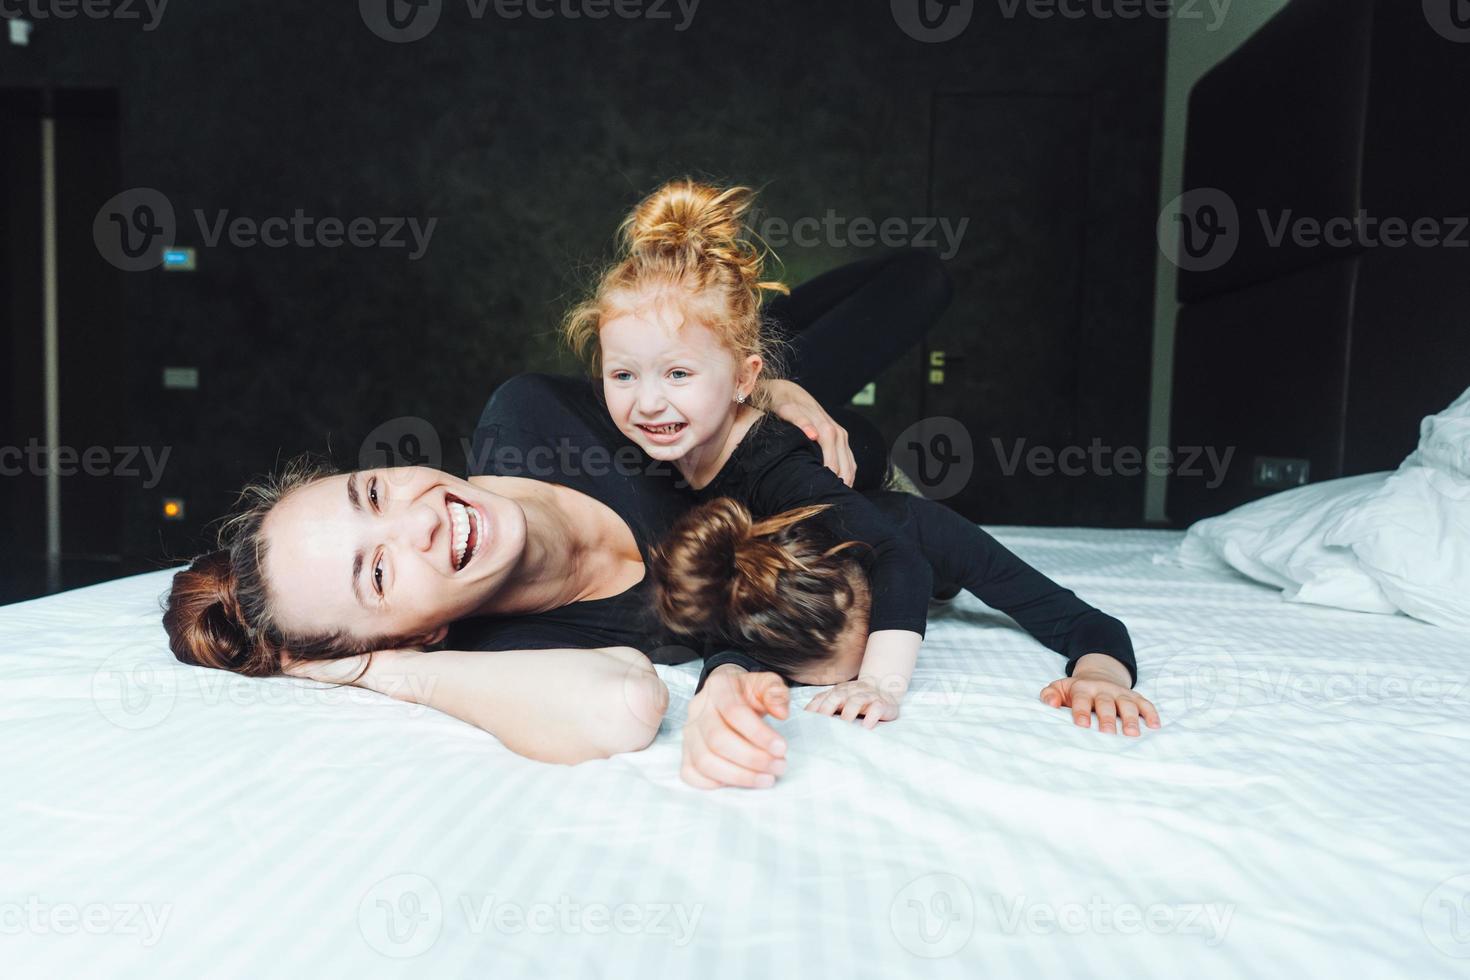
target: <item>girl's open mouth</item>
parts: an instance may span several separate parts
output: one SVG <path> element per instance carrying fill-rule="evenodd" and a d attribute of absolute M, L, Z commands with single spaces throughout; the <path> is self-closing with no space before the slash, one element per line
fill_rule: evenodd
<path fill-rule="evenodd" d="M 638 424 L 638 428 L 653 442 L 662 443 L 675 441 L 683 430 L 688 427 L 686 422 L 674 422 L 660 425 L 652 425 Z"/>

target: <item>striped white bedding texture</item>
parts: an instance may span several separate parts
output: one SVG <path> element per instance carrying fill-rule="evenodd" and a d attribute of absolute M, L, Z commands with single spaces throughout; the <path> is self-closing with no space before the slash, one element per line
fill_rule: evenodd
<path fill-rule="evenodd" d="M 0 609 L 0 730 L 5 748 L 0 813 L 0 962 L 7 977 L 464 977 L 1035 976 L 1465 976 L 1470 973 L 1470 637 L 1409 619 L 1300 605 L 1230 572 L 1176 566 L 1177 531 L 987 528 L 1047 574 L 1130 626 L 1140 665 L 1138 689 L 1158 706 L 1164 726 L 1133 739 L 1081 729 L 1037 697 L 1064 662 L 968 594 L 936 610 L 902 718 L 873 731 L 799 710 L 817 689 L 794 689 L 787 772 L 770 791 L 696 791 L 679 781 L 680 731 L 699 665 L 658 668 L 673 693 L 668 719 L 650 749 L 572 768 L 515 757 L 488 734 L 438 712 L 371 693 L 283 678 L 252 680 L 178 664 L 167 650 L 157 605 L 171 573 L 157 572 Z"/>

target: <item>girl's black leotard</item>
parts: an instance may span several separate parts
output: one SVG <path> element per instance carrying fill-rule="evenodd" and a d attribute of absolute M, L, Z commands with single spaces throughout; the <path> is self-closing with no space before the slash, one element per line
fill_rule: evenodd
<path fill-rule="evenodd" d="M 712 481 L 697 492 L 701 501 L 728 496 L 746 505 L 758 519 L 809 505 L 822 504 L 830 508 L 824 515 L 844 539 L 861 541 L 868 546 L 868 564 L 872 597 L 868 631 L 905 630 L 924 635 L 932 583 L 931 568 L 912 536 L 904 533 L 862 493 L 847 486 L 823 464 L 819 449 L 795 426 L 768 415 L 753 426 Z"/>
<path fill-rule="evenodd" d="M 878 510 L 917 544 L 930 565 L 935 580 L 957 583 L 993 608 L 1007 614 L 1044 646 L 1066 657 L 1066 676 L 1072 676 L 1077 661 L 1087 653 L 1100 652 L 1121 661 L 1129 671 L 1131 688 L 1137 683 L 1137 668 L 1131 640 L 1124 623 L 1094 608 L 1032 567 L 977 526 L 940 503 L 905 493 L 876 491 L 866 495 Z M 710 672 L 720 664 L 733 663 L 753 672 L 771 670 L 756 657 L 740 650 L 709 651 L 699 682 L 701 688 Z"/>
<path fill-rule="evenodd" d="M 487 402 L 471 444 L 468 474 L 527 477 L 566 485 L 605 504 L 626 521 L 642 554 L 668 532 L 674 520 L 698 501 L 673 466 L 652 461 L 613 424 L 591 380 L 527 374 L 502 383 Z M 948 281 L 938 260 L 925 253 L 901 252 L 844 266 L 801 285 L 766 309 L 773 329 L 791 342 L 791 370 L 830 411 L 866 384 L 932 325 L 948 300 Z M 660 663 L 695 659 L 697 652 L 661 647 L 667 639 L 652 615 L 651 582 L 646 579 L 619 596 L 572 604 L 540 614 L 502 617 L 475 617 L 454 623 L 445 644 L 451 648 L 496 650 L 633 646 Z M 886 454 L 877 436 L 858 441 L 861 471 L 872 472 Z"/>

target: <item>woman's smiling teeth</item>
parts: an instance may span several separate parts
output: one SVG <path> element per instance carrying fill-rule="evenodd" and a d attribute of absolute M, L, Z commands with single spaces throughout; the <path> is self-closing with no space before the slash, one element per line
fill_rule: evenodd
<path fill-rule="evenodd" d="M 473 556 L 483 536 L 478 512 L 451 495 L 447 500 L 447 509 L 451 520 L 452 530 L 451 555 L 454 571 L 462 570 Z"/>

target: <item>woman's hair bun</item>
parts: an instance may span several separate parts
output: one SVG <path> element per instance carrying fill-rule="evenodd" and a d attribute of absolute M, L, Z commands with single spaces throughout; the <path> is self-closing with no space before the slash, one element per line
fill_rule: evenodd
<path fill-rule="evenodd" d="M 846 623 L 846 611 L 855 600 L 854 575 L 861 579 L 861 566 L 848 549 L 857 542 L 844 542 L 822 521 L 810 521 L 827 509 L 826 505 L 805 506 L 757 521 L 742 503 L 725 496 L 708 502 L 683 515 L 651 557 L 658 615 L 674 634 L 702 638 L 746 649 L 762 649 L 770 664 L 794 669 L 798 664 L 823 655 Z"/>
<path fill-rule="evenodd" d="M 164 625 L 168 635 L 170 648 L 178 660 L 187 664 L 224 669 L 238 669 L 251 651 L 251 639 L 242 616 L 236 591 L 236 581 L 228 550 L 218 550 L 200 556 L 188 567 L 175 573 L 164 616 Z"/>

